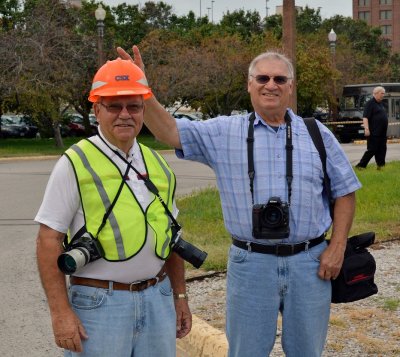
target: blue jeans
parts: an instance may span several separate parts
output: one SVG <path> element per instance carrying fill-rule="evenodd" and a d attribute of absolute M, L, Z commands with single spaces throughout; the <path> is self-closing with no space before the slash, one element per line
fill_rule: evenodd
<path fill-rule="evenodd" d="M 226 330 L 229 346 L 229 357 L 267 357 L 273 349 L 276 335 L 278 313 L 282 313 L 282 347 L 287 357 L 317 357 L 321 356 L 325 343 L 329 321 L 331 294 L 331 282 L 320 279 L 317 274 L 319 266 L 318 258 L 326 246 L 326 241 L 318 245 L 298 254 L 286 257 L 279 257 L 275 255 L 250 252 L 231 245 L 229 255 L 227 282 L 227 307 Z"/>
<path fill-rule="evenodd" d="M 79 354 L 65 350 L 64 357 L 76 356 L 85 357 L 158 357 L 162 356 L 169 357 L 176 357 L 176 316 L 170 282 L 167 277 L 161 282 L 140 292 L 133 292 L 109 289 L 105 289 L 74 285 L 70 287 L 69 296 L 72 307 L 80 319 L 89 337 L 87 340 L 83 340 L 83 352 Z"/>

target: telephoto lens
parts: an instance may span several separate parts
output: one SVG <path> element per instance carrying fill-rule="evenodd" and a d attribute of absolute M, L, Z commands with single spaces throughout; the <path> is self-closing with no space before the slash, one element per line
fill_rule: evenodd
<path fill-rule="evenodd" d="M 200 268 L 207 256 L 207 253 L 201 250 L 190 243 L 182 239 L 180 229 L 174 236 L 172 240 L 171 245 L 172 250 L 176 253 L 183 259 L 191 264 L 196 268 Z"/>
<path fill-rule="evenodd" d="M 102 258 L 104 255 L 104 251 L 98 239 L 94 238 L 89 232 L 85 232 L 83 235 L 75 239 L 73 239 L 69 245 L 65 247 L 66 251 L 59 256 L 57 262 L 59 268 L 63 273 L 68 275 L 72 274 L 79 269 L 83 267 L 87 264 L 98 259 Z"/>
<path fill-rule="evenodd" d="M 64 274 L 69 275 L 75 273 L 79 269 L 84 266 L 89 262 L 90 258 L 90 254 L 88 250 L 83 247 L 79 247 L 66 252 L 61 254 L 58 258 L 57 263 L 59 268 Z"/>

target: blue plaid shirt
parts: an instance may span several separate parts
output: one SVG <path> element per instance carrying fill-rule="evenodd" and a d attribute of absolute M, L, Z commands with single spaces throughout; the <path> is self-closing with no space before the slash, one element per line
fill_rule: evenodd
<path fill-rule="evenodd" d="M 299 242 L 319 236 L 329 229 L 331 222 L 327 198 L 322 194 L 324 176 L 320 157 L 302 119 L 289 110 L 292 119 L 293 147 L 293 175 L 290 211 L 290 236 L 286 239 L 265 241 L 252 237 L 252 200 L 248 174 L 247 141 L 249 116 L 222 116 L 202 122 L 180 119 L 176 121 L 183 150 L 175 150 L 178 157 L 203 163 L 211 167 L 215 172 L 222 205 L 225 226 L 231 235 L 240 240 L 253 241 L 266 243 L 289 242 Z M 254 188 L 254 203 L 265 204 L 271 196 L 278 196 L 283 201 L 288 201 L 288 190 L 286 178 L 286 124 L 281 124 L 277 131 L 268 125 L 256 114 L 254 125 L 254 165 L 255 169 Z M 356 191 L 361 185 L 340 145 L 330 130 L 318 122 L 327 153 L 327 171 L 331 181 L 332 197 L 337 198 Z"/>

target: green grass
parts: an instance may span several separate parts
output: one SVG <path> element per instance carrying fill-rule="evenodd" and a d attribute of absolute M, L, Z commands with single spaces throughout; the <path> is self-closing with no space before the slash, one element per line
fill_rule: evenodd
<path fill-rule="evenodd" d="M 371 231 L 376 232 L 376 242 L 400 238 L 399 216 L 400 208 L 400 162 L 389 162 L 383 170 L 379 172 L 372 164 L 365 170 L 356 172 L 363 186 L 356 194 L 357 201 L 355 217 L 350 235 Z M 208 253 L 208 257 L 202 268 L 209 270 L 220 270 L 226 268 L 227 256 L 230 241 L 230 237 L 224 227 L 219 198 L 217 190 L 210 188 L 177 200 L 177 204 L 180 210 L 179 221 L 183 225 L 184 238 Z"/>
<path fill-rule="evenodd" d="M 400 301 L 399 299 L 391 298 L 392 299 L 386 299 L 384 302 L 384 306 L 382 307 L 386 310 L 391 311 L 396 311 L 400 306 Z"/>
<path fill-rule="evenodd" d="M 67 138 L 63 138 L 64 148 L 58 148 L 55 146 L 55 142 L 53 138 L 47 139 L 26 139 L 22 138 L 14 139 L 0 139 L 0 157 L 36 156 L 41 156 L 60 155 L 69 147 L 83 138 L 69 137 Z M 152 135 L 143 134 L 145 135 L 139 135 L 138 140 L 139 142 L 157 150 L 170 149 L 170 147 L 157 141 Z"/>
<path fill-rule="evenodd" d="M 224 227 L 220 202 L 217 190 L 212 188 L 208 188 L 177 200 L 177 204 L 179 208 L 179 221 L 183 228 L 183 239 L 187 240 L 208 253 L 208 257 L 202 267 L 207 270 L 222 270 L 226 268 L 227 251 L 229 246 L 230 237 Z"/>
<path fill-rule="evenodd" d="M 356 172 L 363 186 L 356 194 L 357 202 L 355 220 L 354 220 L 352 232 L 359 233 L 367 231 L 375 231 L 377 240 L 379 241 L 392 239 L 400 236 L 399 216 L 400 208 L 400 161 L 389 162 L 382 171 L 376 170 L 376 166 L 370 165 L 364 170 Z"/>

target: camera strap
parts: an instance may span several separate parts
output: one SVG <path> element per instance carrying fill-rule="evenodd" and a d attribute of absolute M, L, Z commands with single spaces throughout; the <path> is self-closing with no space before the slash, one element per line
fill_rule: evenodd
<path fill-rule="evenodd" d="M 98 236 L 105 225 L 109 215 L 110 215 L 119 197 L 125 182 L 125 177 L 127 177 L 130 168 L 128 165 L 127 168 L 124 175 L 123 174 L 123 179 L 119 187 L 116 195 L 113 200 L 111 204 L 106 211 L 103 217 L 102 222 L 98 229 L 96 234 L 93 239 L 98 239 Z M 68 242 L 68 235 L 65 235 L 63 243 L 64 247 L 64 248 L 68 248 L 68 246 L 72 244 L 76 239 L 80 238 L 83 234 L 87 232 L 86 225 L 85 225 L 79 229 L 69 243 Z"/>
<path fill-rule="evenodd" d="M 286 153 L 286 179 L 288 187 L 288 201 L 289 207 L 291 202 L 292 184 L 293 177 L 292 162 L 293 147 L 292 140 L 291 119 L 289 114 L 286 110 L 285 116 L 286 128 L 286 143 L 285 147 Z M 252 198 L 252 204 L 254 204 L 254 179 L 255 175 L 254 162 L 254 128 L 255 114 L 256 113 L 252 112 L 249 118 L 249 123 L 247 141 L 248 170 L 248 174 L 250 182 L 250 190 Z"/>
<path fill-rule="evenodd" d="M 152 181 L 147 177 L 143 176 L 132 164 L 132 163 L 127 160 L 117 151 L 112 149 L 99 134 L 100 138 L 108 148 L 118 156 L 122 160 L 127 164 L 127 169 L 123 177 L 123 180 L 121 184 L 118 192 L 113 202 L 107 211 L 105 216 L 103 217 L 103 221 L 101 227 L 98 232 L 98 234 L 103 227 L 106 222 L 108 216 L 111 212 L 118 198 L 130 168 L 133 170 L 144 183 L 147 189 L 156 196 L 164 208 L 167 214 L 170 218 L 172 222 L 171 227 L 175 232 L 180 231 L 181 227 L 172 214 L 168 208 L 166 204 L 160 195 L 159 191 Z"/>
<path fill-rule="evenodd" d="M 327 156 L 324 143 L 322 137 L 322 136 L 315 118 L 311 117 L 309 118 L 305 118 L 303 119 L 311 137 L 315 146 L 319 153 L 321 159 L 324 176 L 324 189 L 329 201 L 329 206 L 331 218 L 333 219 L 334 209 L 334 200 L 332 197 L 332 195 L 329 175 L 328 177 L 326 166 Z"/>

